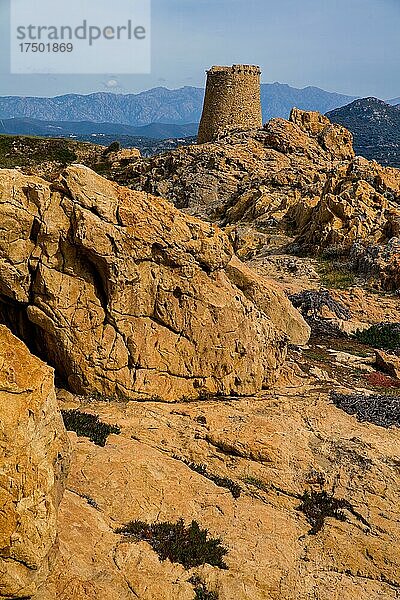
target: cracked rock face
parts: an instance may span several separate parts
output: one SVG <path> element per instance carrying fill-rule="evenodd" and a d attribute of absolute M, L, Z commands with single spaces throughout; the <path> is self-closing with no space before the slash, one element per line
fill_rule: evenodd
<path fill-rule="evenodd" d="M 62 178 L 52 183 L 14 171 L 0 170 L 0 216 L 5 233 L 0 242 L 0 319 L 21 337 L 32 342 L 36 351 L 55 367 L 60 378 L 74 391 L 82 394 L 95 393 L 126 398 L 153 397 L 168 400 L 212 394 L 254 394 L 273 381 L 285 358 L 287 338 L 294 343 L 306 343 L 309 333 L 308 326 L 283 295 L 248 270 L 234 257 L 227 237 L 217 228 L 181 213 L 165 200 L 123 188 L 100 177 L 86 167 L 72 166 L 65 171 Z"/>
<path fill-rule="evenodd" d="M 66 434 L 57 406 L 52 369 L 30 354 L 26 347 L 10 333 L 6 327 L 0 325 L 0 552 L 0 598 L 25 598 L 32 595 L 47 576 L 56 542 L 58 506 L 63 493 L 65 476 L 68 464 L 68 453 L 69 447 Z"/>

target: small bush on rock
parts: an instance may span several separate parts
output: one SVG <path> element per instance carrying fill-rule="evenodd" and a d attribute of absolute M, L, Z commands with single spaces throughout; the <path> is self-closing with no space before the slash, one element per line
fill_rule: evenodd
<path fill-rule="evenodd" d="M 299 310 L 305 318 L 310 317 L 316 318 L 321 316 L 322 309 L 325 307 L 337 316 L 338 319 L 348 320 L 352 317 L 349 309 L 332 297 L 328 290 L 320 289 L 322 290 L 311 290 L 305 291 L 295 294 L 289 296 L 289 299 L 295 308 Z"/>
<path fill-rule="evenodd" d="M 197 576 L 193 576 L 189 581 L 194 587 L 195 595 L 195 600 L 218 600 L 218 596 L 215 593 L 208 590 L 205 583 Z"/>
<path fill-rule="evenodd" d="M 323 529 L 326 517 L 332 517 L 341 521 L 345 521 L 346 519 L 343 509 L 342 502 L 329 495 L 325 491 L 321 492 L 315 492 L 313 491 L 304 493 L 301 504 L 296 509 L 304 513 L 308 521 L 312 527 L 309 532 L 310 535 L 314 535 Z"/>
<path fill-rule="evenodd" d="M 111 153 L 120 151 L 121 149 L 121 145 L 119 141 L 113 141 L 103 152 L 103 156 L 106 156 Z"/>
<path fill-rule="evenodd" d="M 338 499 L 325 491 L 319 492 L 312 491 L 308 492 L 306 491 L 301 499 L 301 503 L 296 509 L 304 513 L 308 521 L 312 527 L 308 533 L 313 536 L 323 529 L 325 523 L 325 519 L 330 517 L 340 521 L 346 521 L 346 515 L 343 510 L 348 511 L 365 525 L 369 527 L 368 522 L 358 513 L 354 509 L 350 502 L 344 499 Z"/>
<path fill-rule="evenodd" d="M 62 410 L 61 412 L 65 426 L 68 431 L 74 431 L 79 436 L 88 438 L 97 445 L 104 447 L 106 443 L 107 439 L 110 434 L 120 434 L 120 427 L 110 425 L 100 421 L 98 416 L 81 412 L 77 410 Z"/>
<path fill-rule="evenodd" d="M 243 482 L 248 485 L 252 486 L 261 491 L 266 492 L 266 493 L 270 491 L 270 489 L 266 483 L 264 481 L 257 477 L 251 476 L 247 476 L 243 478 Z"/>
<path fill-rule="evenodd" d="M 162 561 L 168 559 L 172 562 L 180 563 L 187 569 L 207 564 L 224 569 L 228 568 L 222 559 L 227 553 L 227 549 L 221 544 L 221 540 L 217 538 L 209 538 L 207 529 L 202 529 L 195 520 L 187 528 L 181 518 L 177 523 L 163 522 L 150 524 L 139 521 L 132 521 L 115 532 L 129 537 L 137 541 L 147 541 L 157 553 Z"/>
<path fill-rule="evenodd" d="M 363 343 L 378 349 L 391 350 L 400 350 L 400 323 L 381 323 L 373 325 L 369 328 L 363 331 L 357 331 L 354 335 L 357 340 Z"/>
<path fill-rule="evenodd" d="M 355 415 L 360 422 L 369 422 L 379 426 L 387 428 L 394 425 L 400 427 L 400 397 L 385 395 L 378 395 L 374 394 L 367 396 L 363 394 L 355 394 L 349 395 L 332 392 L 331 397 L 332 402 L 339 408 L 351 415 Z"/>

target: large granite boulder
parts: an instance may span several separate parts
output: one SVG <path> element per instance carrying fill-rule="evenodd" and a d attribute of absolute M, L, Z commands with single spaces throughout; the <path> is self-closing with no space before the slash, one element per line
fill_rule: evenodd
<path fill-rule="evenodd" d="M 55 367 L 58 375 L 72 391 L 82 394 L 100 394 L 131 399 L 156 397 L 165 400 L 202 397 L 212 394 L 237 395 L 254 394 L 273 382 L 285 358 L 287 340 L 297 344 L 306 343 L 309 333 L 308 327 L 281 292 L 271 291 L 270 301 L 258 300 L 240 289 L 229 265 L 235 259 L 228 237 L 215 226 L 185 215 L 165 200 L 123 188 L 97 175 L 85 166 L 71 166 L 53 183 L 12 170 L 0 170 L 0 214 L 5 234 L 0 242 L 0 318 L 24 339 L 31 340 L 37 352 Z"/>

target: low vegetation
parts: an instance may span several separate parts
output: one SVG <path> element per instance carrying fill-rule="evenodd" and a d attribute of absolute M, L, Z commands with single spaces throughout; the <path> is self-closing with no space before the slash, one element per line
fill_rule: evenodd
<path fill-rule="evenodd" d="M 245 484 L 254 487 L 258 490 L 264 492 L 269 492 L 269 488 L 265 482 L 259 478 L 252 476 L 247 476 L 242 479 L 242 480 Z"/>
<path fill-rule="evenodd" d="M 365 330 L 361 331 L 357 331 L 353 336 L 359 341 L 374 348 L 388 350 L 400 350 L 400 323 L 379 323 L 381 324 L 376 324 Z"/>
<path fill-rule="evenodd" d="M 347 289 L 355 285 L 355 274 L 350 269 L 347 264 L 339 261 L 333 261 L 329 259 L 321 259 L 318 264 L 318 272 L 320 276 L 320 282 L 322 286 L 331 289 Z"/>
<path fill-rule="evenodd" d="M 323 529 L 326 518 L 333 518 L 343 522 L 347 520 L 345 510 L 349 512 L 366 526 L 369 527 L 368 522 L 358 513 L 354 509 L 351 503 L 344 499 L 338 499 L 325 491 L 318 492 L 312 491 L 310 492 L 306 491 L 301 499 L 301 503 L 296 509 L 304 513 L 311 527 L 309 534 L 314 535 Z"/>
<path fill-rule="evenodd" d="M 61 412 L 65 426 L 68 431 L 74 431 L 79 437 L 87 437 L 94 443 L 99 446 L 104 447 L 106 443 L 107 439 L 110 434 L 119 434 L 121 429 L 117 426 L 114 426 L 101 422 L 98 417 L 99 416 L 81 412 L 77 410 L 62 410 Z"/>
<path fill-rule="evenodd" d="M 383 373 L 375 371 L 376 372 L 368 373 L 365 377 L 366 381 L 372 386 L 370 387 L 376 388 L 387 389 L 400 388 L 400 380 L 396 378 L 391 377 Z"/>
<path fill-rule="evenodd" d="M 332 392 L 330 397 L 335 406 L 343 410 L 348 414 L 356 416 L 360 422 L 369 422 L 379 426 L 387 428 L 392 426 L 396 426 L 400 427 L 400 397 L 396 396 L 371 394 L 372 395 L 356 394 L 352 394 L 348 395 L 335 392 Z"/>
<path fill-rule="evenodd" d="M 194 576 L 188 581 L 194 586 L 195 596 L 195 600 L 218 600 L 218 596 L 215 593 L 208 590 L 206 585 L 203 580 L 196 576 Z"/>
<path fill-rule="evenodd" d="M 211 481 L 219 487 L 228 489 L 231 493 L 234 498 L 236 499 L 240 497 L 242 491 L 240 486 L 229 478 L 221 477 L 209 472 L 206 465 L 200 465 L 178 457 L 174 457 L 180 460 L 189 467 L 192 471 L 196 472 Z"/>
<path fill-rule="evenodd" d="M 296 509 L 304 513 L 311 527 L 309 534 L 314 535 L 323 529 L 325 523 L 325 519 L 329 517 L 342 521 L 346 521 L 346 517 L 343 511 L 345 501 L 335 499 L 335 498 L 324 491 L 322 492 L 313 492 L 305 492 L 301 500 L 301 504 Z"/>
<path fill-rule="evenodd" d="M 72 163 L 77 160 L 77 155 L 72 147 L 74 143 L 64 139 L 51 139 L 23 136 L 12 136 L 0 135 L 0 168 L 12 168 L 18 166 L 23 167 L 35 165 L 44 162 L 51 162 L 60 163 L 64 165 Z"/>
<path fill-rule="evenodd" d="M 206 529 L 201 529 L 197 521 L 192 521 L 191 525 L 187 527 L 181 518 L 177 523 L 163 522 L 150 524 L 140 521 L 133 521 L 121 528 L 117 529 L 116 533 L 124 535 L 136 541 L 147 541 L 158 555 L 161 561 L 168 559 L 172 562 L 181 564 L 187 569 L 207 564 L 224 569 L 228 568 L 223 559 L 228 550 L 221 544 L 220 538 L 210 538 Z"/>

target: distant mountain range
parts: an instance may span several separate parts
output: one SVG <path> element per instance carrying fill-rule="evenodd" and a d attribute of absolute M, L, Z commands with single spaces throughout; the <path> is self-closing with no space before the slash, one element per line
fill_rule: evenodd
<path fill-rule="evenodd" d="M 27 97 L 0 97 L 0 134 L 71 138 L 106 145 L 117 139 L 125 146 L 139 147 L 147 155 L 173 147 L 181 143 L 192 143 L 195 139 L 201 114 L 204 92 L 202 88 L 186 87 L 174 90 L 159 87 L 137 94 L 94 93 L 89 95 L 72 94 L 51 98 Z M 357 99 L 351 96 L 329 92 L 315 87 L 295 88 L 285 84 L 275 83 L 261 85 L 261 94 L 264 122 L 273 117 L 287 118 L 294 106 L 306 110 L 316 110 L 327 115 L 331 120 L 347 127 L 354 135 L 356 152 L 370 159 L 374 159 L 382 164 L 400 167 L 400 105 L 400 98 L 394 98 L 386 103 L 375 98 Z"/>
<path fill-rule="evenodd" d="M 51 98 L 8 96 L 0 97 L 0 119 L 6 120 L 14 118 L 32 119 L 49 122 L 75 122 L 79 121 L 120 124 L 139 127 L 156 123 L 182 125 L 198 123 L 201 115 L 204 92 L 202 88 L 188 87 L 172 90 L 160 87 L 137 94 L 129 94 L 125 95 L 101 92 L 88 95 L 70 94 Z M 285 84 L 275 83 L 261 85 L 261 92 L 264 122 L 273 117 L 287 118 L 293 106 L 307 110 L 317 110 L 323 113 L 344 105 L 355 99 L 354 97 L 325 91 L 315 87 L 309 87 L 298 89 Z"/>
<path fill-rule="evenodd" d="M 375 98 L 367 98 L 357 100 L 345 106 L 327 113 L 328 118 L 333 122 L 343 125 L 354 134 L 354 144 L 356 153 L 366 158 L 375 160 L 381 164 L 400 168 L 400 105 L 393 106 Z"/>

